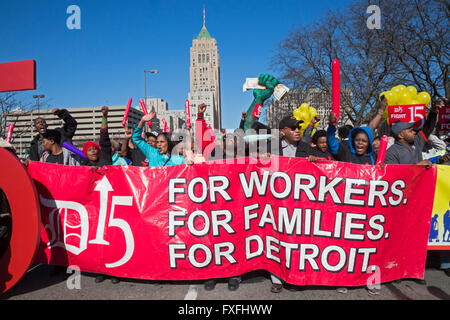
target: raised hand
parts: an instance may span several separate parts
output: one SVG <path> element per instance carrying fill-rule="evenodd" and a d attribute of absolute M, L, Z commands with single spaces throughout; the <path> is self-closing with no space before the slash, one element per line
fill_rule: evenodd
<path fill-rule="evenodd" d="M 132 137 L 133 132 L 132 130 L 127 127 L 129 126 L 125 126 L 124 138 L 127 140 L 131 139 Z"/>
<path fill-rule="evenodd" d="M 203 103 L 199 105 L 198 108 L 198 113 L 203 113 L 205 112 L 207 108 L 206 104 Z"/>
<path fill-rule="evenodd" d="M 383 95 L 381 99 L 379 109 L 380 109 L 379 112 L 381 115 L 384 114 L 385 111 L 388 106 L 388 102 L 385 96 Z"/>
<path fill-rule="evenodd" d="M 312 118 L 310 123 L 311 125 L 315 125 L 316 123 L 320 122 L 321 118 L 321 117 L 320 115 L 316 115 L 316 116 Z"/>
<path fill-rule="evenodd" d="M 335 125 L 337 121 L 337 119 L 336 115 L 332 112 L 331 111 L 329 118 L 329 124 L 331 125 Z"/>
<path fill-rule="evenodd" d="M 271 97 L 274 92 L 275 87 L 279 84 L 278 80 L 272 76 L 268 74 L 261 74 L 258 79 L 258 84 L 265 87 L 265 89 L 257 89 L 253 90 L 254 99 L 247 112 L 248 114 L 246 118 L 245 117 L 244 130 L 245 132 L 253 127 L 253 125 L 257 122 L 260 115 L 261 109 L 264 103 L 264 101 Z"/>
<path fill-rule="evenodd" d="M 280 83 L 279 82 L 276 78 L 268 74 L 261 74 L 259 77 L 259 84 L 264 86 L 267 88 L 265 89 L 255 89 L 253 92 L 254 98 L 261 101 L 258 101 L 260 104 L 272 96 L 275 86 Z"/>
<path fill-rule="evenodd" d="M 153 113 L 148 113 L 150 114 L 145 115 L 141 118 L 141 122 L 144 123 L 152 120 L 155 117 L 151 114 Z"/>
<path fill-rule="evenodd" d="M 432 109 L 437 110 L 442 107 L 446 105 L 449 105 L 449 99 L 444 97 L 439 97 L 432 105 Z"/>
<path fill-rule="evenodd" d="M 105 116 L 105 119 L 108 115 L 109 108 L 107 106 L 103 106 L 101 109 L 101 111 L 104 118 Z"/>

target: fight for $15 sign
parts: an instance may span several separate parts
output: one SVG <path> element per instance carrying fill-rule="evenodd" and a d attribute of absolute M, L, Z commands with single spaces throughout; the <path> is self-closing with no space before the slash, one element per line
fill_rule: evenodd
<path fill-rule="evenodd" d="M 424 125 L 426 117 L 426 105 L 399 105 L 397 106 L 389 106 L 388 108 L 389 118 L 389 122 L 392 126 L 392 124 L 399 121 L 404 122 L 411 123 L 415 123 L 414 127 L 420 128 Z"/>

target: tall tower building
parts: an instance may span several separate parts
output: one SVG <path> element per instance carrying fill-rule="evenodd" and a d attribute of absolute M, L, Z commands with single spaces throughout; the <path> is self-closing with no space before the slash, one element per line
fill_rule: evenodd
<path fill-rule="evenodd" d="M 196 120 L 197 108 L 199 104 L 204 103 L 208 106 L 205 115 L 205 121 L 215 129 L 221 129 L 221 106 L 220 83 L 220 64 L 217 43 L 211 36 L 206 28 L 205 11 L 203 17 L 203 26 L 197 38 L 193 40 L 190 50 L 190 91 L 188 95 L 191 109 L 191 118 Z"/>

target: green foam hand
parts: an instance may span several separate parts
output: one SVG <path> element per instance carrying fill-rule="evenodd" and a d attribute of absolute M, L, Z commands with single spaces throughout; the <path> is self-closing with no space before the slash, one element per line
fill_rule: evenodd
<path fill-rule="evenodd" d="M 267 74 L 261 74 L 258 81 L 259 85 L 264 86 L 266 89 L 257 89 L 253 90 L 254 99 L 247 112 L 247 117 L 245 121 L 244 127 L 244 131 L 251 129 L 255 122 L 257 122 L 260 116 L 260 115 L 264 101 L 271 97 L 274 92 L 275 87 L 280 83 L 276 78 L 271 75 Z M 258 109 L 255 107 L 258 106 Z"/>

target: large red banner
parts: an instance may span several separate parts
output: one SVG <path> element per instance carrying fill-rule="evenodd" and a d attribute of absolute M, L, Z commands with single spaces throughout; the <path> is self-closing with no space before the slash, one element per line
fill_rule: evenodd
<path fill-rule="evenodd" d="M 76 265 L 83 271 L 108 274 L 120 277 L 166 280 L 194 280 L 235 276 L 263 268 L 292 284 L 306 285 L 358 286 L 367 284 L 376 273 L 381 283 L 403 278 L 423 278 L 436 180 L 436 170 L 411 166 L 389 165 L 383 168 L 333 162 L 312 163 L 305 159 L 299 159 L 272 157 L 271 162 L 265 163 L 238 159 L 232 164 L 207 163 L 190 166 L 177 166 L 161 168 L 146 168 L 119 166 L 104 167 L 96 171 L 89 167 L 74 167 L 30 162 L 29 171 L 36 184 L 40 198 L 42 217 L 42 230 L 39 261 L 59 265 Z"/>

